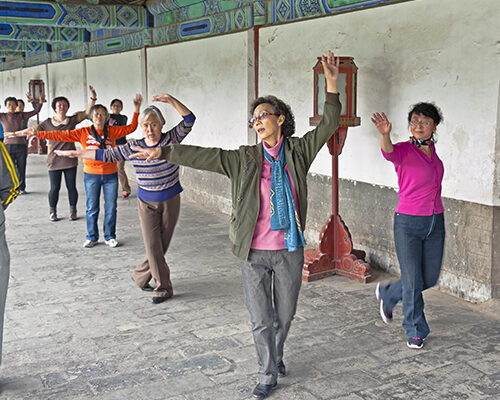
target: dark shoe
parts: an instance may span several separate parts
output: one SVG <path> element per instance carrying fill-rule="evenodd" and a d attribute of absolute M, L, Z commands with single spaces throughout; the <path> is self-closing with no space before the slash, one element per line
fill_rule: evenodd
<path fill-rule="evenodd" d="M 152 303 L 157 304 L 161 303 L 167 300 L 170 297 L 156 296 L 152 298 Z"/>
<path fill-rule="evenodd" d="M 388 324 L 392 322 L 392 318 L 393 318 L 392 314 L 392 310 L 387 308 L 384 304 L 383 300 L 380 295 L 380 283 L 378 283 L 376 287 L 376 292 L 375 290 L 376 297 L 379 302 L 379 309 L 380 315 L 384 323 Z"/>
<path fill-rule="evenodd" d="M 70 206 L 70 215 L 69 219 L 73 221 L 78 219 L 77 215 L 77 211 L 75 206 Z"/>
<path fill-rule="evenodd" d="M 283 361 L 280 361 L 277 365 L 277 372 L 279 377 L 284 377 L 286 374 L 286 369 L 285 365 Z"/>
<path fill-rule="evenodd" d="M 423 348 L 425 339 L 422 339 L 418 337 L 413 337 L 415 338 L 408 338 L 407 346 L 411 349 L 421 349 Z"/>
<path fill-rule="evenodd" d="M 24 195 L 29 193 L 25 190 L 20 190 L 19 193 L 20 195 Z"/>
<path fill-rule="evenodd" d="M 271 384 L 263 384 L 259 383 L 254 389 L 252 395 L 255 398 L 266 398 L 269 394 L 272 389 L 277 385 L 277 383 Z"/>
<path fill-rule="evenodd" d="M 143 291 L 147 291 L 149 292 L 154 290 L 154 288 L 148 284 L 140 289 Z"/>

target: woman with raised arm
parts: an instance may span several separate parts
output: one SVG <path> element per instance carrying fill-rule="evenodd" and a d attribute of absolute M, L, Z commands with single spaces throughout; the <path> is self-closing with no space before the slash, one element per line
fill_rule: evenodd
<path fill-rule="evenodd" d="M 295 126 L 293 113 L 287 104 L 273 96 L 260 97 L 252 103 L 253 115 L 249 122 L 261 140 L 260 144 L 241 146 L 237 151 L 176 144 L 154 148 L 131 147 L 138 152 L 130 158 L 145 158 L 151 161 L 160 159 L 195 168 L 224 174 L 230 178 L 232 191 L 232 211 L 230 233 L 234 254 L 241 259 L 241 263 L 245 301 L 251 317 L 253 335 L 259 364 L 258 383 L 251 394 L 256 398 L 265 398 L 276 385 L 278 376 L 283 376 L 286 372 L 283 360 L 283 348 L 295 311 L 300 288 L 304 258 L 303 247 L 305 243 L 303 232 L 307 211 L 307 172 L 317 153 L 339 126 L 341 105 L 338 98 L 337 83 L 339 61 L 329 52 L 322 60 L 327 89 L 324 116 L 317 128 L 307 133 L 301 138 L 293 137 Z"/>
<path fill-rule="evenodd" d="M 394 165 L 398 177 L 399 199 L 394 218 L 394 237 L 396 251 L 400 266 L 401 278 L 386 285 L 376 285 L 376 296 L 379 303 L 379 311 L 383 321 L 389 324 L 392 320 L 392 311 L 397 303 L 401 300 L 404 317 L 403 324 L 408 340 L 406 345 L 412 349 L 421 349 L 430 330 L 424 314 L 424 304 L 422 292 L 437 283 L 441 269 L 445 239 L 444 210 L 441 198 L 441 184 L 444 172 L 443 164 L 437 155 L 433 138 L 437 126 L 442 118 L 440 111 L 435 105 L 428 103 L 419 103 L 414 105 L 408 115 L 409 128 L 412 135 L 409 141 L 393 144 L 390 137 L 392 125 L 384 113 L 373 113 L 372 121 L 381 135 L 381 148 L 383 156 Z"/>
<path fill-rule="evenodd" d="M 78 192 L 76 186 L 76 180 L 78 161 L 67 157 L 58 156 L 54 150 L 76 150 L 74 142 L 54 141 L 48 140 L 48 147 L 47 164 L 50 181 L 50 187 L 48 195 L 49 205 L 49 219 L 54 222 L 59 220 L 57 213 L 57 206 L 63 173 L 68 194 L 70 210 L 69 220 L 77 220 L 77 210 Z M 76 125 L 85 120 L 88 116 L 90 109 L 94 106 L 97 99 L 96 93 L 93 87 L 89 86 L 90 94 L 90 100 L 86 109 L 68 117 L 67 114 L 70 104 L 69 100 L 63 96 L 55 97 L 52 101 L 51 106 L 55 113 L 54 117 L 48 118 L 39 125 L 39 129 L 46 132 L 55 131 L 63 131 L 75 129 Z"/>
<path fill-rule="evenodd" d="M 84 181 L 87 200 L 86 206 L 87 237 L 82 247 L 90 248 L 96 245 L 99 237 L 98 222 L 100 203 L 99 203 L 101 188 L 104 196 L 104 226 L 103 226 L 105 242 L 109 247 L 115 247 L 119 244 L 116 239 L 116 217 L 118 181 L 116 163 L 110 163 L 94 160 L 84 160 Z M 71 130 L 50 131 L 42 131 L 37 127 L 9 134 L 14 136 L 25 135 L 33 135 L 39 138 L 67 142 L 79 142 L 84 149 L 103 149 L 114 147 L 116 139 L 128 135 L 136 130 L 139 112 L 142 101 L 142 96 L 138 94 L 134 100 L 135 112 L 131 124 L 124 126 L 108 126 L 109 115 L 106 107 L 101 104 L 94 105 L 89 112 L 89 119 L 94 123 L 90 126 Z"/>
<path fill-rule="evenodd" d="M 134 281 L 142 290 L 153 291 L 152 303 L 159 304 L 173 295 L 169 268 L 165 258 L 178 218 L 180 210 L 180 195 L 182 188 L 179 181 L 178 166 L 164 160 L 156 160 L 149 162 L 138 159 L 131 160 L 135 168 L 138 182 L 138 209 L 146 252 L 145 258 L 135 269 L 132 276 Z M 60 151 L 60 155 L 110 162 L 130 160 L 130 156 L 133 152 L 131 146 L 142 148 L 156 148 L 173 143 L 180 143 L 191 130 L 195 120 L 193 113 L 179 101 L 167 93 L 153 97 L 153 101 L 160 101 L 171 105 L 181 116 L 183 120 L 176 126 L 163 134 L 162 129 L 165 124 L 165 120 L 160 110 L 154 106 L 147 107 L 141 114 L 139 118 L 139 123 L 146 137 L 139 140 L 133 140 L 123 145 L 102 150 Z M 153 289 L 149 284 L 152 277 L 157 287 Z"/>

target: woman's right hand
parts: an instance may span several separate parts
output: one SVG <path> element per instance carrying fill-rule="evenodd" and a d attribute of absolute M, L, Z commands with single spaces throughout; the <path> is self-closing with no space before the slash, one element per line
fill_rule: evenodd
<path fill-rule="evenodd" d="M 161 147 L 149 148 L 144 148 L 137 146 L 131 146 L 131 149 L 136 153 L 134 153 L 130 155 L 130 159 L 146 159 L 147 163 L 155 159 L 159 159 L 161 155 Z"/>
<path fill-rule="evenodd" d="M 372 116 L 371 120 L 379 132 L 382 136 L 389 136 L 392 128 L 392 125 L 388 120 L 384 112 L 380 113 L 374 113 Z"/>

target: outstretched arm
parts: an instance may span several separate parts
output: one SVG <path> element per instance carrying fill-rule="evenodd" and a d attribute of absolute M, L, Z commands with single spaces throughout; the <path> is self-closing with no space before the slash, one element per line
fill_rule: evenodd
<path fill-rule="evenodd" d="M 379 132 L 381 136 L 381 147 L 384 152 L 389 154 L 393 152 L 394 148 L 390 137 L 390 133 L 392 128 L 392 124 L 389 121 L 384 112 L 380 113 L 374 113 L 371 119 L 373 123 Z"/>
<path fill-rule="evenodd" d="M 76 158 L 89 159 L 95 160 L 95 155 L 96 151 L 94 150 L 54 150 L 54 153 L 59 156 L 72 158 Z"/>
<path fill-rule="evenodd" d="M 190 114 L 191 114 L 191 112 L 185 105 L 175 98 L 169 94 L 160 94 L 162 95 L 157 95 L 153 96 L 153 101 L 157 101 L 162 102 L 169 104 L 182 116 L 186 116 Z"/>

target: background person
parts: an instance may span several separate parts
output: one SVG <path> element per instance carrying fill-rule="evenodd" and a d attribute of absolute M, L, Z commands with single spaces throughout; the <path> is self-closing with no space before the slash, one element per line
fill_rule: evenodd
<path fill-rule="evenodd" d="M 54 141 L 48 140 L 47 166 L 50 182 L 50 187 L 48 195 L 49 207 L 49 219 L 54 222 L 59 220 L 57 213 L 57 207 L 62 178 L 63 173 L 68 194 L 70 209 L 70 220 L 77 220 L 77 210 L 78 192 L 76 186 L 76 180 L 78 160 L 60 156 L 55 153 L 55 150 L 76 150 L 74 142 Z M 54 117 L 48 118 L 39 125 L 39 129 L 46 132 L 55 131 L 63 131 L 75 129 L 76 125 L 85 120 L 88 116 L 90 109 L 94 106 L 97 99 L 96 93 L 93 87 L 89 86 L 90 94 L 91 92 L 90 101 L 86 110 L 78 112 L 68 118 L 67 114 L 70 104 L 69 100 L 65 97 L 61 96 L 54 98 L 51 105 L 55 113 Z"/>
<path fill-rule="evenodd" d="M 8 137 L 6 133 L 18 131 L 25 129 L 24 125 L 24 121 L 37 114 L 41 109 L 45 98 L 42 94 L 38 103 L 34 103 L 34 110 L 29 112 L 17 112 L 18 102 L 15 97 L 7 97 L 4 102 L 7 112 L 5 113 L 0 113 L 0 121 L 4 130 L 4 140 L 5 146 L 11 157 L 16 169 L 20 184 L 19 185 L 20 194 L 26 194 L 26 183 L 25 176 L 27 160 L 27 150 L 28 146 L 27 139 L 21 136 L 15 136 Z M 33 99 L 27 94 L 28 99 L 31 103 Z"/>
<path fill-rule="evenodd" d="M 170 271 L 165 258 L 178 218 L 180 210 L 180 195 L 182 188 L 179 181 L 178 166 L 164 160 L 153 160 L 149 162 L 138 159 L 131 160 L 135 168 L 138 182 L 138 210 L 146 252 L 145 259 L 134 269 L 132 277 L 136 284 L 143 290 L 154 290 L 149 284 L 152 277 L 156 284 L 153 295 L 153 303 L 158 304 L 173 296 L 173 290 L 170 278 Z M 132 140 L 124 145 L 103 150 L 89 150 L 57 152 L 61 154 L 109 162 L 130 160 L 130 156 L 133 152 L 131 145 L 142 148 L 156 148 L 173 143 L 180 143 L 192 129 L 195 117 L 191 111 L 174 97 L 167 94 L 152 97 L 154 101 L 160 101 L 172 105 L 183 119 L 177 126 L 162 134 L 162 128 L 165 124 L 165 120 L 160 110 L 154 106 L 147 107 L 141 114 L 139 118 L 139 123 L 146 137 L 139 140 Z"/>
<path fill-rule="evenodd" d="M 408 339 L 407 346 L 413 349 L 421 349 L 430 330 L 425 317 L 422 291 L 434 286 L 438 280 L 442 264 L 445 237 L 444 210 L 441 198 L 441 187 L 444 171 L 443 165 L 436 152 L 433 136 L 442 118 L 441 114 L 435 105 L 428 103 L 417 103 L 409 112 L 408 119 L 411 135 L 410 140 L 393 144 L 390 137 L 392 126 L 384 113 L 373 113 L 372 121 L 381 135 L 381 147 L 383 156 L 394 165 L 398 177 L 399 199 L 394 218 L 394 236 L 396 251 L 400 265 L 401 279 L 386 285 L 377 284 L 376 293 L 381 317 L 386 324 L 392 321 L 392 311 L 397 303 L 402 300 L 402 307 L 404 316 L 403 325 Z"/>
<path fill-rule="evenodd" d="M 84 181 L 87 200 L 86 216 L 87 228 L 87 237 L 82 247 L 89 248 L 94 247 L 99 238 L 98 223 L 100 204 L 100 193 L 102 188 L 104 198 L 104 226 L 103 226 L 105 242 L 110 247 L 118 247 L 118 242 L 116 238 L 116 216 L 118 179 L 116 163 L 108 163 L 92 160 L 84 160 Z M 57 141 L 78 142 L 82 145 L 83 149 L 105 149 L 109 147 L 114 147 L 116 138 L 123 137 L 132 132 L 137 128 L 138 115 L 142 101 L 142 96 L 138 94 L 134 100 L 135 112 L 131 124 L 126 126 L 108 126 L 109 115 L 105 106 L 98 104 L 93 106 L 89 113 L 89 117 L 93 123 L 91 126 L 65 131 L 39 131 L 37 127 L 9 134 L 15 137 L 19 135 L 33 135 L 43 139 L 48 139 Z"/>
<path fill-rule="evenodd" d="M 123 126 L 127 124 L 127 116 L 120 114 L 123 109 L 123 102 L 119 99 L 113 99 L 110 104 L 110 108 L 111 112 L 109 122 L 109 126 Z M 118 174 L 118 178 L 120 185 L 122 189 L 122 198 L 126 198 L 130 196 L 131 191 L 125 169 L 125 161 L 117 161 Z M 116 146 L 122 145 L 127 143 L 126 137 L 116 139 Z"/>
<path fill-rule="evenodd" d="M 250 314 L 253 335 L 259 366 L 258 383 L 251 394 L 256 398 L 266 398 L 277 383 L 277 377 L 285 375 L 286 371 L 283 359 L 283 348 L 295 311 L 301 284 L 305 240 L 302 233 L 307 214 L 307 173 L 317 153 L 339 125 L 341 105 L 338 98 L 337 85 L 339 60 L 330 51 L 327 58 L 322 58 L 327 90 L 323 117 L 318 127 L 300 138 L 292 137 L 295 130 L 294 118 L 289 106 L 274 96 L 260 97 L 252 103 L 253 116 L 249 121 L 262 142 L 258 144 L 242 146 L 237 150 L 227 150 L 175 144 L 152 149 L 148 148 L 132 147 L 137 153 L 130 158 L 162 159 L 177 164 L 224 174 L 230 178 L 232 190 L 232 210 L 230 236 L 233 246 L 233 253 L 241 259 L 242 273 L 245 301 Z"/>
<path fill-rule="evenodd" d="M 0 141 L 0 199 L 1 203 L 0 212 L 0 365 L 2 360 L 3 323 L 6 300 L 10 273 L 10 256 L 5 235 L 5 218 L 4 211 L 14 200 L 18 194 L 18 190 L 19 182 L 16 174 L 14 165 L 4 145 Z"/>

